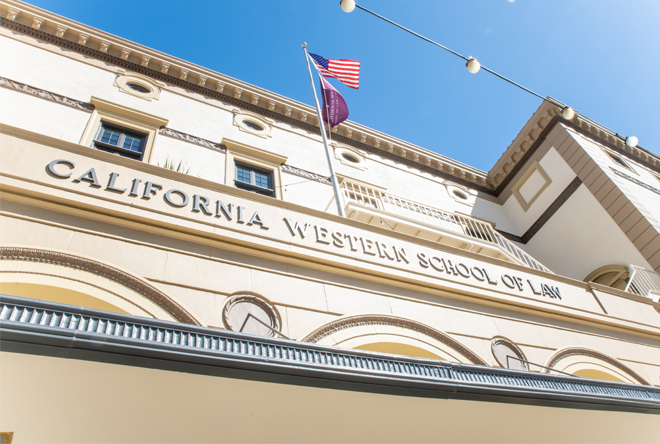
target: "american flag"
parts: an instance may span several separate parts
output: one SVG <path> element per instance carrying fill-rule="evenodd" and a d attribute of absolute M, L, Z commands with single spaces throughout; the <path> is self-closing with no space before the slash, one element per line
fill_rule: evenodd
<path fill-rule="evenodd" d="M 335 78 L 351 88 L 358 89 L 359 87 L 359 74 L 360 62 L 346 59 L 329 59 L 310 53 L 310 55 L 315 65 L 321 74 L 325 77 Z"/>

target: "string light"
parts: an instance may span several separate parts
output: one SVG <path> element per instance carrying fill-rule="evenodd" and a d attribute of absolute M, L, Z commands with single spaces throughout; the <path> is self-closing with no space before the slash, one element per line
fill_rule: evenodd
<path fill-rule="evenodd" d="M 559 102 L 550 97 L 545 97 L 502 75 L 480 64 L 477 59 L 465 56 L 422 35 L 411 30 L 368 9 L 356 4 L 355 0 L 341 0 L 340 4 L 343 11 L 350 13 L 356 8 L 360 9 L 407 32 L 417 37 L 443 49 L 465 60 L 467 69 L 471 73 L 476 74 L 482 69 L 511 84 L 543 100 L 561 108 L 562 117 L 567 120 L 571 120 L 575 117 L 575 113 L 574 109 Z M 625 138 L 617 134 L 617 136 L 624 140 L 627 146 L 632 147 L 636 147 L 638 143 L 637 137 L 631 136 Z"/>

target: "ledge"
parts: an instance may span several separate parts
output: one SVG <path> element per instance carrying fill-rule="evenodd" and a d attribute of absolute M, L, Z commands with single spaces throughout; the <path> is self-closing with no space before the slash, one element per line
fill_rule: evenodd
<path fill-rule="evenodd" d="M 25 353 L 217 376 L 277 383 L 406 396 L 472 400 L 559 407 L 660 414 L 660 388 L 496 368 L 343 349 L 257 336 L 100 311 L 81 307 L 4 295 L 0 295 L 0 344 L 4 352 Z"/>

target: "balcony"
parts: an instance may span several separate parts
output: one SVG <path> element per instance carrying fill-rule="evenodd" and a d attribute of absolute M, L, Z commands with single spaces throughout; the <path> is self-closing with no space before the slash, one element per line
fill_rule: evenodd
<path fill-rule="evenodd" d="M 657 302 L 660 302 L 660 274 L 654 271 L 645 269 L 634 265 L 630 265 L 629 270 L 629 277 L 628 282 L 625 288 L 625 291 L 638 295 L 650 298 Z"/>
<path fill-rule="evenodd" d="M 345 199 L 346 206 L 345 210 L 347 217 L 374 225 L 381 225 L 397 232 L 404 233 L 439 243 L 515 263 L 546 272 L 551 271 L 494 230 L 492 224 L 466 215 L 450 213 L 405 199 L 362 184 L 344 180 L 341 184 Z"/>

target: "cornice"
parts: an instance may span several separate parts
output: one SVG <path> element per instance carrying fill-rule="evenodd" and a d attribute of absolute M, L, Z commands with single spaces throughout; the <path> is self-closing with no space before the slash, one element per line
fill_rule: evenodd
<path fill-rule="evenodd" d="M 602 381 L 550 374 L 360 351 L 194 326 L 12 296 L 0 295 L 0 338 L 4 351 L 62 356 L 63 352 L 78 359 L 97 360 L 101 362 L 204 374 L 211 369 L 233 369 L 232 377 L 270 382 L 410 396 L 424 396 L 577 408 L 587 408 L 660 414 L 660 387 Z"/>
<path fill-rule="evenodd" d="M 561 109 L 557 106 L 544 102 L 526 124 L 518 135 L 489 172 L 488 177 L 489 184 L 495 188 L 495 194 L 500 195 L 535 152 L 542 144 L 553 129 L 559 124 L 572 129 L 578 133 L 660 174 L 660 157 L 655 155 L 640 147 L 634 148 L 625 145 L 625 141 L 612 131 L 581 115 L 576 113 L 575 117 L 569 121 L 561 116 Z"/>
<path fill-rule="evenodd" d="M 224 75 L 170 56 L 65 18 L 22 2 L 11 0 L 0 4 L 11 9 L 2 8 L 1 26 L 38 39 L 155 79 L 244 109 L 315 134 L 320 133 L 313 108 Z M 406 166 L 493 196 L 493 191 L 487 183 L 484 172 L 438 154 L 352 122 L 346 122 L 333 130 L 332 139 L 336 142 L 354 147 Z M 36 15 L 40 21 L 37 27 L 34 21 Z"/>

